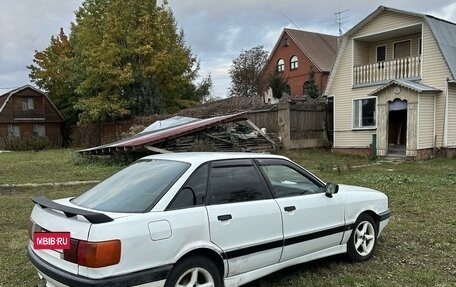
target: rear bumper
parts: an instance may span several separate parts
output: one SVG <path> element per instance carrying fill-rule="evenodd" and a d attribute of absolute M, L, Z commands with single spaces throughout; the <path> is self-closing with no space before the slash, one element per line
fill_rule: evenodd
<path fill-rule="evenodd" d="M 93 279 L 70 273 L 51 265 L 37 256 L 30 245 L 27 248 L 27 254 L 29 259 L 32 263 L 45 278 L 49 278 L 53 281 L 58 282 L 63 286 L 76 287 L 117 287 L 135 286 L 148 283 L 157 282 L 157 286 L 162 286 L 162 282 L 167 278 L 169 273 L 173 266 L 174 265 L 166 265 L 133 273 L 106 278 L 98 279 Z"/>

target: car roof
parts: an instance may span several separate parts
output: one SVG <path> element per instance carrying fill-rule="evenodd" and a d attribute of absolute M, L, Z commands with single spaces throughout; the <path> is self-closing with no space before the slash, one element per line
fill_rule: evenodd
<path fill-rule="evenodd" d="M 181 153 L 172 153 L 158 154 L 145 157 L 142 159 L 155 159 L 172 160 L 186 162 L 199 165 L 205 162 L 217 160 L 237 159 L 256 158 L 268 158 L 283 159 L 290 160 L 283 156 L 268 154 L 261 153 L 239 152 L 183 152 Z"/>

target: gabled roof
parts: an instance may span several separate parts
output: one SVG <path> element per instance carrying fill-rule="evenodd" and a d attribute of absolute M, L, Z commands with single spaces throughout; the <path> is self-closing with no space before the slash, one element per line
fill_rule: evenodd
<path fill-rule="evenodd" d="M 436 18 L 432 16 L 427 15 L 426 18 L 428 24 L 434 36 L 445 59 L 453 76 L 454 80 L 456 77 L 456 24 L 448 21 Z"/>
<path fill-rule="evenodd" d="M 383 6 L 379 6 L 379 7 L 351 29 L 344 34 L 344 38 L 353 34 L 384 11 L 388 11 L 422 18 L 426 21 L 443 55 L 452 74 L 453 78 L 456 78 L 456 24 L 443 19 L 438 18 L 431 15 L 422 14 Z"/>
<path fill-rule="evenodd" d="M 297 45 L 319 71 L 326 72 L 330 71 L 335 61 L 337 53 L 337 36 L 330 35 L 287 28 L 284 28 L 270 55 L 272 55 L 279 46 L 285 32 Z"/>
<path fill-rule="evenodd" d="M 431 15 L 429 15 L 413 12 L 383 6 L 379 6 L 378 8 L 345 33 L 343 36 L 342 44 L 327 85 L 325 93 L 331 88 L 334 75 L 334 71 L 336 71 L 343 53 L 344 48 L 348 42 L 348 38 L 359 30 L 372 20 L 385 11 L 387 11 L 422 18 L 428 24 L 433 35 L 441 51 L 453 77 L 453 79 L 456 79 L 456 24 L 443 19 L 440 19 Z"/>
<path fill-rule="evenodd" d="M 63 117 L 60 112 L 53 103 L 50 99 L 47 94 L 40 90 L 32 86 L 27 84 L 18 88 L 13 89 L 1 95 L 0 96 L 0 112 L 1 114 L 3 110 L 12 95 L 25 89 L 31 89 L 38 93 L 42 94 L 50 103 L 56 111 L 63 121 Z"/>
<path fill-rule="evenodd" d="M 355 33 L 363 27 L 372 20 L 385 11 L 389 11 L 401 14 L 418 17 L 423 17 L 427 15 L 403 10 L 388 7 L 384 6 L 379 6 L 379 7 L 362 20 L 357 24 L 354 26 L 343 35 L 344 38 L 349 36 Z"/>
<path fill-rule="evenodd" d="M 432 93 L 441 92 L 441 90 L 423 84 L 418 82 L 406 80 L 400 79 L 402 80 L 392 80 L 388 83 L 380 87 L 368 94 L 368 96 L 372 96 L 379 93 L 381 91 L 391 86 L 396 85 L 421 93 Z"/>

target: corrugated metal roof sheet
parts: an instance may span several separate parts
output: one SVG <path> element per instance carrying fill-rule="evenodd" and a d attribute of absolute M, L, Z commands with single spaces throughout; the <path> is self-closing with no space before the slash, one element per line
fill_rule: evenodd
<path fill-rule="evenodd" d="M 283 29 L 295 42 L 314 64 L 319 70 L 326 72 L 330 72 L 335 61 L 337 53 L 337 36 L 323 34 L 287 28 Z"/>
<path fill-rule="evenodd" d="M 432 16 L 426 16 L 427 22 L 437 42 L 454 78 L 456 78 L 456 24 L 440 19 L 436 18 Z"/>
<path fill-rule="evenodd" d="M 200 119 L 194 118 L 178 116 L 177 116 L 163 120 L 160 120 L 153 123 L 147 127 L 142 131 L 138 134 L 142 134 L 144 133 L 157 131 L 162 129 L 166 129 L 184 124 L 185 124 L 199 120 Z"/>
<path fill-rule="evenodd" d="M 391 80 L 390 82 L 378 88 L 370 93 L 369 92 L 369 96 L 372 96 L 376 94 L 390 86 L 395 85 L 401 86 L 420 93 L 441 92 L 441 90 L 425 85 L 421 83 L 412 81 L 404 80 Z"/>
<path fill-rule="evenodd" d="M 229 122 L 248 119 L 247 118 L 244 113 L 237 113 L 237 114 L 221 116 L 204 119 L 199 119 L 195 121 L 161 130 L 143 133 L 138 134 L 132 137 L 118 141 L 113 143 L 91 148 L 78 151 L 81 153 L 90 152 L 94 152 L 98 150 L 117 148 L 130 148 L 141 147 L 145 145 L 152 145 L 156 143 L 161 142 L 167 139 L 174 138 L 207 128 L 220 123 Z"/>

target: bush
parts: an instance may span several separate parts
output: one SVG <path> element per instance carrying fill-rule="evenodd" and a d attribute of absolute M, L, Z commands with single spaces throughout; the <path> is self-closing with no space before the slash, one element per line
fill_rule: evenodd
<path fill-rule="evenodd" d="M 25 137 L 21 138 L 17 137 L 7 137 L 0 143 L 3 149 L 14 151 L 19 151 L 32 150 L 36 151 L 50 148 L 52 145 L 50 141 L 49 141 L 47 137 L 40 137 L 32 136 L 30 137 Z"/>

